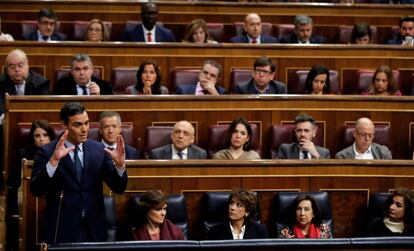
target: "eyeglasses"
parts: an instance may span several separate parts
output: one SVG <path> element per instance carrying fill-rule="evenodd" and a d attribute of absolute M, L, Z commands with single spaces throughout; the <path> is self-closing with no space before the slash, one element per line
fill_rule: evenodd
<path fill-rule="evenodd" d="M 261 69 L 254 69 L 254 72 L 257 74 L 262 74 L 267 75 L 272 73 L 273 72 Z"/>
<path fill-rule="evenodd" d="M 370 139 L 374 138 L 375 134 L 376 133 L 360 133 L 356 128 L 355 131 L 360 137 L 365 138 L 370 138 Z"/>

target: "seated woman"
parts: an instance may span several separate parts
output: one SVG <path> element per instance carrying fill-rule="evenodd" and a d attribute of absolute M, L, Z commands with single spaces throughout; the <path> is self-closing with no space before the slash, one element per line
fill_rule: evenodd
<path fill-rule="evenodd" d="M 142 208 L 145 213 L 145 223 L 139 227 L 134 230 L 133 235 L 135 240 L 184 240 L 184 236 L 180 228 L 173 224 L 172 222 L 165 218 L 167 211 L 167 199 L 165 195 L 161 192 L 157 190 L 147 190 L 142 196 L 139 201 L 139 204 Z"/>
<path fill-rule="evenodd" d="M 55 135 L 54 131 L 52 127 L 47 120 L 34 120 L 32 123 L 29 135 L 29 140 L 28 145 L 24 148 L 17 150 L 17 162 L 15 166 L 10 172 L 8 180 L 8 200 L 7 204 L 9 209 L 8 208 L 8 212 L 13 212 L 15 209 L 17 213 L 17 191 L 21 184 L 21 159 L 25 158 L 29 160 L 33 160 L 36 152 L 38 148 L 45 145 L 49 143 L 55 139 Z"/>
<path fill-rule="evenodd" d="M 332 238 L 332 233 L 330 228 L 328 225 L 321 222 L 321 219 L 319 207 L 317 203 L 312 196 L 303 194 L 297 196 L 290 207 L 290 219 L 289 217 L 290 222 L 289 226 L 287 226 L 278 231 L 278 238 Z"/>
<path fill-rule="evenodd" d="M 125 93 L 129 94 L 138 95 L 150 95 L 169 94 L 168 90 L 165 86 L 161 85 L 161 72 L 158 66 L 154 61 L 150 60 L 145 60 L 140 65 L 136 75 L 137 81 L 137 85 L 127 87 Z"/>
<path fill-rule="evenodd" d="M 228 127 L 224 144 L 226 149 L 221 150 L 214 154 L 213 159 L 237 159 L 241 160 L 256 159 L 260 159 L 259 154 L 253 150 L 251 150 L 251 142 L 252 130 L 247 120 L 241 117 L 239 117 L 234 119 L 229 127 Z"/>
<path fill-rule="evenodd" d="M 414 201 L 414 192 L 408 189 L 404 188 L 394 191 L 386 201 L 385 209 L 385 213 L 384 217 L 378 217 L 369 222 L 367 229 L 367 236 L 414 236 L 414 213 L 413 209 Z"/>
<path fill-rule="evenodd" d="M 252 239 L 269 238 L 268 232 L 266 226 L 262 224 L 256 223 L 253 219 L 256 209 L 256 196 L 250 191 L 243 189 L 236 189 L 231 192 L 228 203 L 228 215 L 229 221 L 218 225 L 214 227 L 208 232 L 208 240 L 221 240 L 244 239 Z"/>
<path fill-rule="evenodd" d="M 361 45 L 366 44 L 370 44 L 372 39 L 371 36 L 371 29 L 369 25 L 365 23 L 358 23 L 360 24 L 355 24 L 353 27 L 351 35 L 351 39 L 350 43 L 353 44 L 359 44 Z"/>
<path fill-rule="evenodd" d="M 305 94 L 321 95 L 330 93 L 329 71 L 329 69 L 323 66 L 319 65 L 314 65 L 310 71 L 309 72 L 306 79 L 305 86 Z"/>
<path fill-rule="evenodd" d="M 380 65 L 376 70 L 374 74 L 370 85 L 366 91 L 361 94 L 365 95 L 369 95 L 392 96 L 401 96 L 402 94 L 397 88 L 396 82 L 394 78 L 392 70 L 387 66 L 385 65 Z"/>
<path fill-rule="evenodd" d="M 201 43 L 199 44 L 206 43 L 218 43 L 212 39 L 208 31 L 208 28 L 206 22 L 202 19 L 194 19 L 186 28 L 185 36 L 183 42 L 186 43 Z"/>
<path fill-rule="evenodd" d="M 88 25 L 87 28 L 86 36 L 85 37 L 85 41 L 96 42 L 109 41 L 109 32 L 108 30 L 102 21 L 98 19 L 92 19 Z"/>

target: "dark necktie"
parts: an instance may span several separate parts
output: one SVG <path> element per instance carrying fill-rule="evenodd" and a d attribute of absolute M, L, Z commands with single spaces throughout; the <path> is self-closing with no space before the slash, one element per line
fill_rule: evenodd
<path fill-rule="evenodd" d="M 180 159 L 183 159 L 183 152 L 179 151 L 178 153 L 177 151 L 177 155 L 178 155 Z"/>
<path fill-rule="evenodd" d="M 308 159 L 308 151 L 302 151 L 303 155 L 304 155 L 304 159 Z"/>
<path fill-rule="evenodd" d="M 79 86 L 82 90 L 82 95 L 88 95 L 86 88 L 87 87 L 83 85 L 79 85 Z"/>
<path fill-rule="evenodd" d="M 48 41 L 49 37 L 50 36 L 42 36 L 42 38 L 44 41 Z"/>
<path fill-rule="evenodd" d="M 257 42 L 256 38 L 253 38 L 251 41 L 252 44 L 256 44 Z"/>
<path fill-rule="evenodd" d="M 74 164 L 75 168 L 76 176 L 79 182 L 81 181 L 82 171 L 82 164 L 78 155 L 79 147 L 77 146 L 75 147 L 74 156 Z"/>
<path fill-rule="evenodd" d="M 116 149 L 113 147 L 108 147 L 106 148 L 112 151 Z"/>

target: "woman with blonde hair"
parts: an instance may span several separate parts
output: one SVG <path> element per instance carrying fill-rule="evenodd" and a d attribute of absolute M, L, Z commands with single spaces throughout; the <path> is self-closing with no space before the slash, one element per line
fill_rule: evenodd
<path fill-rule="evenodd" d="M 109 41 L 109 32 L 105 24 L 101 20 L 97 19 L 92 19 L 89 23 L 87 27 L 85 39 L 85 41 L 95 42 L 108 41 Z"/>

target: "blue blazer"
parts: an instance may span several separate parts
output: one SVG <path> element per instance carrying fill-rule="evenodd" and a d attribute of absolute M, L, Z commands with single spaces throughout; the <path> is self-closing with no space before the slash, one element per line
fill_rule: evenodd
<path fill-rule="evenodd" d="M 261 35 L 260 39 L 260 43 L 264 43 L 262 44 L 269 43 L 279 43 L 278 39 L 276 37 L 264 35 Z M 239 35 L 241 36 L 237 36 L 230 39 L 230 42 L 235 43 L 249 43 L 249 41 L 247 35 Z"/>
<path fill-rule="evenodd" d="M 390 45 L 401 45 L 403 41 L 403 40 L 402 36 L 399 36 L 397 37 L 387 41 L 387 44 Z"/>
<path fill-rule="evenodd" d="M 256 87 L 255 89 L 254 83 L 254 79 L 252 78 L 249 80 L 236 85 L 234 90 L 236 94 L 257 94 Z M 269 93 L 267 94 L 287 94 L 287 89 L 286 85 L 278 81 L 272 80 L 269 83 Z"/>
<path fill-rule="evenodd" d="M 298 43 L 298 39 L 295 33 L 294 32 L 284 36 L 280 39 L 280 43 L 292 43 L 296 44 Z M 323 37 L 318 35 L 312 35 L 310 39 L 310 43 L 313 44 L 319 44 L 326 43 L 326 38 Z"/>
<path fill-rule="evenodd" d="M 127 41 L 134 42 L 145 42 L 144 32 L 143 30 L 143 26 L 144 25 L 140 24 L 139 25 L 128 27 L 124 30 L 122 35 L 121 36 L 121 40 L 124 41 L 129 42 Z M 170 30 L 159 25 L 156 25 L 156 27 L 155 38 L 156 42 L 175 42 L 175 38 L 173 34 Z"/>
<path fill-rule="evenodd" d="M 80 183 L 76 177 L 74 163 L 69 155 L 61 159 L 55 172 L 53 177 L 49 177 L 47 173 L 46 166 L 56 146 L 58 141 L 56 140 L 38 149 L 35 157 L 30 186 L 31 192 L 36 196 L 46 196 L 46 207 L 44 213 L 44 235 L 42 241 L 49 243 L 53 243 L 56 229 L 58 229 L 57 234 L 57 242 L 79 242 L 81 238 L 79 234 L 82 228 L 82 224 L 86 224 L 91 235 L 92 241 L 106 241 L 107 237 L 107 230 L 103 197 L 103 181 L 107 184 L 114 193 L 122 193 L 126 189 L 127 181 L 127 174 L 126 169 L 121 177 L 120 177 L 109 155 L 104 152 L 104 144 L 91 140 L 87 140 L 83 145 L 84 154 L 83 159 L 82 178 Z M 86 220 L 81 221 L 82 210 L 86 213 Z M 60 215 L 58 223 L 59 206 L 61 205 Z M 63 198 L 60 197 L 63 191 Z"/>
<path fill-rule="evenodd" d="M 192 83 L 194 84 L 185 84 L 177 86 L 177 90 L 176 88 L 175 94 L 180 94 L 189 95 L 193 94 L 194 95 L 196 91 L 197 83 Z M 215 87 L 218 93 L 221 95 L 225 94 L 225 88 L 222 87 L 218 85 L 215 85 Z"/>
<path fill-rule="evenodd" d="M 62 33 L 56 32 L 52 34 L 51 39 L 53 41 L 66 41 L 67 39 L 66 35 Z M 27 36 L 23 36 L 24 40 L 27 40 L 38 41 L 38 36 L 37 29 L 36 31 Z"/>
<path fill-rule="evenodd" d="M 139 151 L 135 148 L 126 144 L 125 145 L 125 159 L 132 160 L 139 159 Z"/>

